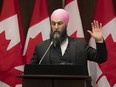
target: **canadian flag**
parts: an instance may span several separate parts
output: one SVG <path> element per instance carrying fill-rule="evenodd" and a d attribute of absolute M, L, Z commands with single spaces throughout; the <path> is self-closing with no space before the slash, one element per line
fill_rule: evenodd
<path fill-rule="evenodd" d="M 94 82 L 95 84 L 96 82 L 96 85 L 94 84 L 94 87 L 116 87 L 116 61 L 115 63 L 116 57 L 116 17 L 114 13 L 113 5 L 112 0 L 97 0 L 96 10 L 95 15 L 95 20 L 97 20 L 103 24 L 103 29 L 102 27 L 103 35 L 103 36 L 105 40 L 108 51 L 108 59 L 105 63 L 97 65 L 99 64 L 97 64 L 94 66 L 92 62 L 91 64 L 90 62 L 90 68 L 91 74 L 93 78 Z M 95 42 L 92 37 L 90 40 L 90 45 L 94 47 L 95 47 Z M 93 69 L 93 65 L 94 67 Z"/>
<path fill-rule="evenodd" d="M 2 11 L 1 10 L 0 21 L 0 87 L 19 87 L 21 83 L 21 79 L 17 78 L 16 75 L 21 74 L 22 74 L 23 68 L 23 62 L 22 47 L 20 35 L 19 24 L 18 18 L 17 5 L 18 5 L 17 0 L 3 0 Z"/>
<path fill-rule="evenodd" d="M 69 12 L 70 18 L 67 28 L 68 35 L 72 37 L 84 38 L 84 35 L 81 21 L 79 10 L 78 5 L 78 1 L 76 0 L 65 0 L 65 10 L 67 10 Z"/>
<path fill-rule="evenodd" d="M 32 58 L 32 57 L 36 44 L 40 42 L 49 38 L 50 27 L 50 23 L 48 15 L 48 12 L 46 0 L 36 0 L 33 13 L 29 29 L 28 28 L 27 38 L 26 36 L 26 41 L 23 54 L 24 55 L 26 59 L 26 63 L 29 63 L 31 58 Z"/>

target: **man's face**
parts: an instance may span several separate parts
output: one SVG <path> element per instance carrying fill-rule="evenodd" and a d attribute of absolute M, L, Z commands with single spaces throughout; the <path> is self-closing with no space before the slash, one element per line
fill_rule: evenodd
<path fill-rule="evenodd" d="M 66 26 L 65 22 L 60 19 L 55 19 L 51 21 L 51 25 L 52 31 L 54 34 L 58 34 L 61 35 L 64 30 L 65 32 Z"/>

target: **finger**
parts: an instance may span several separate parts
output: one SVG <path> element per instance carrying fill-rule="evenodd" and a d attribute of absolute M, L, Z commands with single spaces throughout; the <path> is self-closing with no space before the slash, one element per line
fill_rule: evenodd
<path fill-rule="evenodd" d="M 98 21 L 96 21 L 96 28 L 100 28 Z"/>
<path fill-rule="evenodd" d="M 87 30 L 88 34 L 89 32 L 92 37 L 92 32 L 89 30 Z"/>
<path fill-rule="evenodd" d="M 95 19 L 93 22 L 94 29 L 97 28 L 97 23 Z"/>
<path fill-rule="evenodd" d="M 91 23 L 92 31 L 94 29 L 94 25 L 95 24 Z"/>
<path fill-rule="evenodd" d="M 102 27 L 102 23 L 100 23 L 100 30 Z"/>

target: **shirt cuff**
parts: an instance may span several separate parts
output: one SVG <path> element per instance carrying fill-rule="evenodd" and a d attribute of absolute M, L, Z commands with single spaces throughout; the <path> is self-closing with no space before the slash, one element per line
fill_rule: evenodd
<path fill-rule="evenodd" d="M 103 38 L 101 41 L 95 41 L 98 43 L 103 43 L 104 42 Z"/>

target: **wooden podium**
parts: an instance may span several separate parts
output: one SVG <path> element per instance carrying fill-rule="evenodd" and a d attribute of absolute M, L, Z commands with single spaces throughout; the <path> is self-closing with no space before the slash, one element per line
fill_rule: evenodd
<path fill-rule="evenodd" d="M 73 67 L 77 68 L 75 66 L 61 66 L 62 68 L 60 69 L 63 69 L 65 70 L 61 71 L 63 70 L 60 70 L 60 72 L 58 72 L 58 67 L 60 68 L 60 66 L 56 66 L 53 66 L 52 69 L 53 67 L 52 71 L 50 66 L 43 66 L 45 67 L 38 65 L 37 64 L 36 68 L 35 67 L 35 65 L 33 66 L 34 68 L 35 69 L 38 69 L 34 71 L 36 71 L 37 72 L 31 71 L 31 68 L 30 70 L 29 68 L 30 71 L 26 71 L 29 70 L 27 69 L 24 70 L 24 75 L 18 75 L 19 78 L 23 78 L 22 84 L 23 86 L 21 87 L 87 87 L 87 81 L 90 81 L 91 80 L 90 76 L 81 75 L 77 75 L 73 73 L 74 74 L 69 73 L 64 69 L 67 69 L 69 69 L 70 71 L 70 68 L 73 72 L 73 68 L 72 69 L 71 67 Z M 46 68 L 48 72 L 44 72 L 46 71 Z M 50 67 L 50 71 L 48 71 L 49 69 Z M 57 70 L 56 69 L 56 68 L 54 67 L 57 67 Z M 49 72 L 53 71 L 52 73 Z M 39 69 L 37 68 L 38 66 L 39 68 Z M 55 70 L 57 71 L 57 72 L 55 72 Z M 76 69 L 75 72 L 77 72 Z M 31 67 L 32 68 L 32 64 Z M 42 73 L 43 71 L 43 75 Z M 42 72 L 39 72 L 40 71 Z M 63 73 L 64 72 L 66 73 Z"/>

